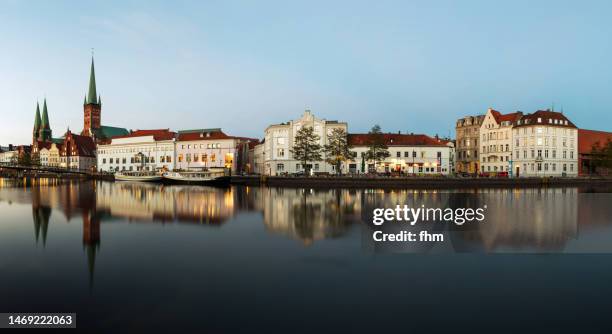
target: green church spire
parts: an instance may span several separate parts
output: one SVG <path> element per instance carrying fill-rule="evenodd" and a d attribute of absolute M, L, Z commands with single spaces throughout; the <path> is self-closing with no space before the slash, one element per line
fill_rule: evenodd
<path fill-rule="evenodd" d="M 50 127 L 48 113 L 47 106 L 46 97 L 44 100 L 43 107 L 42 120 L 41 127 L 45 129 L 51 128 Z"/>
<path fill-rule="evenodd" d="M 41 125 L 41 119 L 40 112 L 39 103 L 37 102 L 35 118 L 34 124 L 33 135 L 34 133 L 34 138 L 36 138 L 38 137 L 38 133 Z"/>
<path fill-rule="evenodd" d="M 86 104 L 97 104 L 97 99 L 96 84 L 95 79 L 94 60 L 92 55 L 91 69 L 90 73 L 89 88 L 87 97 Z"/>

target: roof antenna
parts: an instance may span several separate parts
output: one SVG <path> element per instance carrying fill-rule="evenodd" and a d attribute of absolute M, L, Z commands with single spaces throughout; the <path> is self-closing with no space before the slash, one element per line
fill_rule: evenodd
<path fill-rule="evenodd" d="M 553 100 L 552 105 L 552 110 L 550 110 L 554 112 L 555 104 Z"/>

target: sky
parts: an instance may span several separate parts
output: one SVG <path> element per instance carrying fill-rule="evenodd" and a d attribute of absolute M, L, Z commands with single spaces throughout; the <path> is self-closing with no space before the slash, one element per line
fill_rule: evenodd
<path fill-rule="evenodd" d="M 102 98 L 102 124 L 133 129 L 169 129 L 222 128 L 227 134 L 262 138 L 266 126 L 298 118 L 309 108 L 317 117 L 348 122 L 350 132 L 366 132 L 376 123 L 389 132 L 410 132 L 453 137 L 456 118 L 485 113 L 490 106 L 503 112 L 529 112 L 554 107 L 582 128 L 612 131 L 612 23 L 609 19 L 612 1 L 358 1 L 36 1 L 0 0 L 0 145 L 30 143 L 37 101 L 47 100 L 54 137 L 59 137 L 68 129 L 79 132 L 83 126 L 83 99 L 87 89 L 92 47 L 94 51 L 98 92 Z"/>

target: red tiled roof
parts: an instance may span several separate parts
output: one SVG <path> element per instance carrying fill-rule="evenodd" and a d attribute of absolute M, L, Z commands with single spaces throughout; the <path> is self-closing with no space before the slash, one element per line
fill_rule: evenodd
<path fill-rule="evenodd" d="M 196 131 L 180 132 L 179 130 L 178 139 L 180 141 L 189 141 L 202 140 L 211 139 L 215 140 L 222 139 L 232 139 L 233 137 L 226 135 L 223 131 L 219 130 L 215 130 L 211 131 Z"/>
<path fill-rule="evenodd" d="M 599 143 L 600 147 L 606 144 L 608 140 L 612 140 L 612 132 L 598 131 L 592 130 L 578 129 L 578 150 L 579 154 L 590 154 L 592 150 L 593 145 Z"/>
<path fill-rule="evenodd" d="M 450 141 L 433 138 L 423 134 L 389 134 L 387 133 L 382 135 L 385 145 L 390 146 L 446 146 Z M 370 134 L 347 134 L 347 140 L 350 146 L 366 146 L 370 144 L 374 136 Z"/>
<path fill-rule="evenodd" d="M 538 124 L 572 128 L 577 128 L 563 113 L 546 110 L 539 110 L 533 113 L 525 115 L 520 118 L 520 122 L 515 122 L 514 127 L 530 126 Z M 556 120 L 561 121 L 556 124 L 553 122 Z M 538 118 L 541 118 L 541 123 L 538 123 Z M 553 123 L 549 123 L 549 119 L 551 119 Z M 567 125 L 564 124 L 564 121 L 567 121 Z"/>
<path fill-rule="evenodd" d="M 129 135 L 117 136 L 111 138 L 114 139 L 127 138 L 138 137 L 149 136 L 153 136 L 154 140 L 157 141 L 166 140 L 170 140 L 174 138 L 176 134 L 175 132 L 169 131 L 169 129 L 152 129 L 148 130 L 139 130 L 131 131 Z"/>
<path fill-rule="evenodd" d="M 72 138 L 72 144 L 76 149 L 78 157 L 79 156 L 91 157 L 95 157 L 96 146 L 94 141 L 91 137 L 87 136 L 77 135 L 73 133 L 69 132 L 65 135 L 64 142 L 65 143 L 61 146 L 61 150 L 65 153 L 66 150 L 70 150 L 70 155 L 72 155 L 72 151 L 73 147 L 65 147 L 66 142 Z"/>
<path fill-rule="evenodd" d="M 501 122 L 508 121 L 513 122 L 519 119 L 523 115 L 520 111 L 512 113 L 506 114 L 502 114 L 498 111 L 491 108 L 491 112 L 497 123 L 500 124 Z"/>

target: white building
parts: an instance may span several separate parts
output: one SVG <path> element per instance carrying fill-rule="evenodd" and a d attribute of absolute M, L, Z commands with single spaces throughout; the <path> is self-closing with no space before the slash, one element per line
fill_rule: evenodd
<path fill-rule="evenodd" d="M 391 172 L 402 174 L 441 174 L 446 175 L 452 172 L 454 164 L 454 142 L 420 134 L 381 134 L 382 138 L 390 154 L 384 161 L 377 164 L 373 161 L 367 161 L 366 154 L 374 137 L 369 134 L 349 134 L 347 139 L 352 151 L 355 152 L 355 160 L 343 164 L 343 173 Z"/>
<path fill-rule="evenodd" d="M 305 170 L 301 162 L 294 159 L 291 152 L 294 142 L 294 137 L 298 130 L 305 126 L 313 127 L 314 131 L 320 138 L 319 143 L 322 146 L 326 145 L 328 137 L 333 129 L 339 128 L 347 131 L 347 123 L 315 118 L 310 110 L 306 110 L 300 119 L 290 121 L 286 123 L 271 125 L 266 128 L 264 142 L 260 145 L 263 145 L 263 165 L 261 170 L 255 170 L 256 173 L 271 175 L 278 175 L 286 173 L 293 173 L 300 172 Z M 315 162 L 311 162 L 312 171 L 316 173 L 334 173 L 335 167 L 324 162 L 326 156 L 322 153 L 322 161 Z"/>
<path fill-rule="evenodd" d="M 532 114 L 528 114 L 522 117 L 514 123 L 513 132 L 514 152 L 513 166 L 514 176 L 578 176 L 578 128 L 561 113 L 548 110 L 541 110 Z"/>
<path fill-rule="evenodd" d="M 522 113 L 518 112 L 507 114 L 502 114 L 498 111 L 489 108 L 481 125 L 480 130 L 480 137 L 481 135 L 480 146 L 481 172 L 487 173 L 504 172 L 511 172 L 512 148 L 512 131 L 513 123 L 521 117 Z"/>
<path fill-rule="evenodd" d="M 16 150 L 8 150 L 6 151 L 0 151 L 0 164 L 10 164 L 17 163 L 19 152 Z"/>
<path fill-rule="evenodd" d="M 239 161 L 246 161 L 247 157 L 240 157 L 249 151 L 240 149 L 242 144 L 255 140 L 249 138 L 229 136 L 223 132 L 218 127 L 213 129 L 203 129 L 179 131 L 176 144 L 176 161 L 175 168 L 182 170 L 191 170 L 195 169 L 200 170 L 208 168 L 231 168 L 232 173 L 240 172 L 243 166 L 239 166 Z"/>
<path fill-rule="evenodd" d="M 98 144 L 97 167 L 99 171 L 110 172 L 118 171 L 155 170 L 173 170 L 175 167 L 175 140 L 176 134 L 166 129 L 161 129 L 157 130 L 138 130 L 130 132 L 130 134 L 123 136 L 113 137 L 108 144 Z"/>

